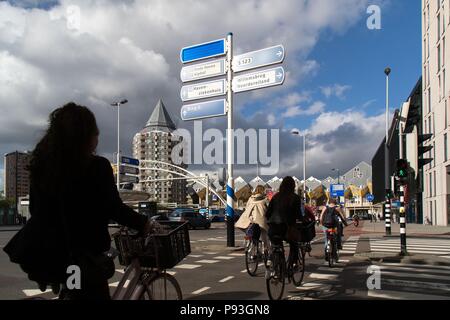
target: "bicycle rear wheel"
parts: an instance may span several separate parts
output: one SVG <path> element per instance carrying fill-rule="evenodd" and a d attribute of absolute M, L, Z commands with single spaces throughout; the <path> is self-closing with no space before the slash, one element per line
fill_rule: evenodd
<path fill-rule="evenodd" d="M 260 245 L 256 242 L 251 240 L 248 245 L 245 252 L 245 257 L 246 267 L 247 271 L 250 276 L 255 276 L 258 268 L 259 258 L 259 254 L 258 245 Z"/>
<path fill-rule="evenodd" d="M 298 252 L 298 256 L 295 262 L 293 262 L 291 267 L 292 273 L 291 277 L 293 282 L 296 287 L 300 286 L 302 282 L 304 277 L 305 267 L 305 252 L 300 245 Z"/>
<path fill-rule="evenodd" d="M 182 300 L 182 294 L 181 289 L 176 279 L 171 275 L 166 273 L 162 273 L 151 279 L 147 285 L 142 295 L 142 300 Z"/>
<path fill-rule="evenodd" d="M 270 300 L 279 300 L 283 297 L 285 282 L 285 261 L 283 252 L 276 252 L 272 254 L 272 263 L 267 270 L 269 272 L 269 276 L 266 276 L 266 284 L 268 295 Z"/>

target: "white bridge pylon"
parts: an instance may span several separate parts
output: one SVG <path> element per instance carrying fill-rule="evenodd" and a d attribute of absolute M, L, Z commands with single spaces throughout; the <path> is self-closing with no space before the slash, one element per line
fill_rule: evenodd
<path fill-rule="evenodd" d="M 146 183 L 167 181 L 184 179 L 189 180 L 195 180 L 209 191 L 216 195 L 221 202 L 226 206 L 226 202 L 215 190 L 211 189 L 208 184 L 203 181 L 208 178 L 205 176 L 198 176 L 194 174 L 194 173 L 176 165 L 156 160 L 140 160 L 140 164 L 139 171 L 161 171 L 180 176 L 181 177 L 176 178 L 152 179 L 142 180 L 138 183 Z M 158 167 L 158 165 L 167 167 L 167 169 Z"/>

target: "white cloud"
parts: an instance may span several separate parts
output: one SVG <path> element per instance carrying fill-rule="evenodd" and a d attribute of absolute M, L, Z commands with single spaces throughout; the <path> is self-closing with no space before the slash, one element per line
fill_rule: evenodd
<path fill-rule="evenodd" d="M 345 92 L 351 89 L 351 86 L 347 85 L 333 84 L 335 85 L 330 86 L 320 87 L 322 93 L 325 97 L 330 98 L 331 96 L 335 96 L 341 99 L 344 98 Z"/>
<path fill-rule="evenodd" d="M 68 29 L 67 8 L 75 3 L 71 0 L 62 0 L 60 4 L 47 11 L 39 9 L 28 10 L 0 1 L 0 113 L 7 116 L 0 117 L 0 153 L 18 149 L 32 149 L 45 128 L 46 121 L 50 111 L 68 101 L 73 101 L 89 106 L 96 115 L 101 131 L 99 153 L 106 154 L 114 152 L 116 139 L 116 113 L 109 106 L 109 102 L 124 97 L 130 101 L 121 111 L 121 145 L 131 151 L 131 143 L 134 133 L 143 127 L 159 97 L 163 98 L 168 110 L 176 120 L 180 109 L 179 50 L 184 46 L 222 37 L 230 31 L 234 32 L 236 53 L 259 49 L 281 43 L 285 45 L 287 54 L 284 65 L 287 74 L 285 85 L 279 87 L 243 95 L 241 106 L 248 100 L 259 96 L 270 101 L 280 94 L 287 96 L 293 94 L 287 101 L 289 106 L 294 107 L 307 100 L 292 93 L 292 88 L 319 71 L 319 62 L 307 57 L 324 32 L 344 32 L 364 16 L 368 0 L 325 0 L 319 1 L 291 0 L 231 1 L 211 0 L 207 2 L 192 0 L 147 0 L 125 1 L 81 0 L 75 2 L 80 9 L 80 30 Z M 37 5 L 36 1 L 29 0 L 21 3 L 25 7 Z M 243 117 L 238 113 L 234 116 L 238 120 Z M 185 123 L 179 122 L 183 126 L 190 126 Z"/>
<path fill-rule="evenodd" d="M 275 125 L 276 121 L 276 118 L 274 114 L 272 113 L 270 113 L 267 117 L 267 121 L 269 126 L 271 126 Z"/>
<path fill-rule="evenodd" d="M 324 111 L 326 104 L 320 101 L 316 101 L 306 109 L 303 109 L 299 106 L 288 107 L 287 109 L 282 115 L 283 118 L 290 118 L 295 117 L 301 115 L 309 115 L 307 116 L 318 114 Z"/>

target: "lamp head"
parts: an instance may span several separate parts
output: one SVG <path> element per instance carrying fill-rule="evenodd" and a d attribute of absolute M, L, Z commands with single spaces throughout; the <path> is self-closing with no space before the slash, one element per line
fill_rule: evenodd
<path fill-rule="evenodd" d="M 384 72 L 385 72 L 385 73 L 388 77 L 391 72 L 391 69 L 388 67 L 387 67 Z"/>

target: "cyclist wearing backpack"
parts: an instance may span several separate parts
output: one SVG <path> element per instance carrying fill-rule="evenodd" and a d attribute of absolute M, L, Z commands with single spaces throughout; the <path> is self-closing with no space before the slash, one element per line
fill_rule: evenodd
<path fill-rule="evenodd" d="M 341 209 L 337 204 L 336 199 L 330 199 L 329 205 L 323 208 L 321 213 L 320 222 L 323 227 L 324 232 L 331 228 L 336 228 L 340 229 L 339 226 L 339 218 L 347 227 L 348 225 L 342 212 Z M 337 244 L 339 249 L 342 249 L 342 232 L 339 232 L 337 238 Z M 325 248 L 327 243 L 327 239 L 325 236 Z"/>

